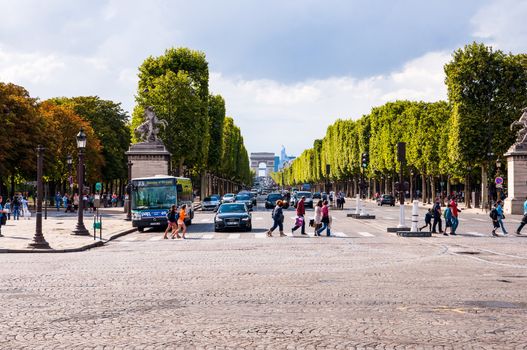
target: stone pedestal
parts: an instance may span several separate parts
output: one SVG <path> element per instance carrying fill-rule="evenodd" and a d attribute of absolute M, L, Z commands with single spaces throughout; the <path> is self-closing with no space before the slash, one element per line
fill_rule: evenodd
<path fill-rule="evenodd" d="M 506 214 L 512 214 L 523 215 L 523 204 L 527 195 L 527 144 L 523 143 L 513 145 L 504 156 L 507 158 L 507 173 L 508 175 L 507 180 L 508 196 L 504 202 L 504 210 Z"/>
<path fill-rule="evenodd" d="M 145 142 L 133 144 L 130 146 L 129 150 L 126 154 L 128 158 L 133 164 L 131 170 L 131 178 L 151 177 L 157 175 L 170 175 L 170 159 L 171 155 L 160 141 L 155 142 Z"/>

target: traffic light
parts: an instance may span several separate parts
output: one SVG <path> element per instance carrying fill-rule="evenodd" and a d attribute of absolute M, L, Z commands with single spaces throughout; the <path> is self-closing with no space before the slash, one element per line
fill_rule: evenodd
<path fill-rule="evenodd" d="M 363 168 L 367 168 L 369 161 L 369 156 L 367 152 L 363 153 L 362 154 L 362 158 L 361 165 Z"/>

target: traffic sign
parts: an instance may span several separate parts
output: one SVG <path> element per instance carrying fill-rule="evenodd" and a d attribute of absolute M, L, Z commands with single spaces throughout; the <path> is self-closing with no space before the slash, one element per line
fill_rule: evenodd
<path fill-rule="evenodd" d="M 495 179 L 495 183 L 496 185 L 500 185 L 503 184 L 503 178 L 501 177 L 496 177 Z"/>

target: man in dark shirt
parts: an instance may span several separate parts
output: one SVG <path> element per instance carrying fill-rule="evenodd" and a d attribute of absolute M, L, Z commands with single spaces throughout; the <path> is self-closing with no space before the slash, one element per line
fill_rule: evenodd
<path fill-rule="evenodd" d="M 442 227 L 441 212 L 441 206 L 439 197 L 436 197 L 436 200 L 433 207 L 433 216 L 434 220 L 433 222 L 432 233 L 437 233 L 436 228 L 437 224 L 439 224 L 439 233 L 443 233 Z"/>
<path fill-rule="evenodd" d="M 304 220 L 305 212 L 305 208 L 304 204 L 305 200 L 305 196 L 302 196 L 301 200 L 297 203 L 296 213 L 299 218 L 302 218 L 302 224 L 301 226 L 297 225 L 298 223 L 299 222 L 295 223 L 295 225 L 292 229 L 292 233 L 300 227 L 301 227 L 301 234 L 303 235 L 307 235 L 305 232 L 305 218 Z"/>

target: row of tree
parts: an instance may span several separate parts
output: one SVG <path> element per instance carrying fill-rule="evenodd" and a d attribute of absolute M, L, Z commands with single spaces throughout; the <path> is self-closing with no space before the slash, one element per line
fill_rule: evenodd
<path fill-rule="evenodd" d="M 226 117 L 224 99 L 219 95 L 210 94 L 208 86 L 209 80 L 208 64 L 204 53 L 184 48 L 172 48 L 165 51 L 164 55 L 147 58 L 139 68 L 139 80 L 135 107 L 133 113 L 131 126 L 133 130 L 143 122 L 145 108 L 152 106 L 158 118 L 167 121 L 167 126 L 160 132 L 160 137 L 172 156 L 172 167 L 178 175 L 190 175 L 194 177 L 202 177 L 207 173 L 240 183 L 249 185 L 252 179 L 248 155 L 240 130 L 234 123 L 232 118 Z M 133 134 L 133 140 L 138 142 L 137 135 Z"/>
<path fill-rule="evenodd" d="M 119 104 L 94 97 L 57 98 L 41 101 L 30 96 L 27 90 L 18 85 L 0 82 L 0 138 L 3 142 L 0 148 L 0 193 L 12 194 L 17 184 L 34 180 L 36 175 L 36 148 L 39 144 L 45 147 L 44 175 L 46 180 L 51 183 L 51 189 L 65 190 L 68 177 L 76 175 L 77 153 L 76 136 L 81 127 L 85 130 L 88 140 L 86 154 L 86 174 L 88 183 L 99 181 L 108 183 L 118 179 L 126 179 L 127 175 L 126 161 L 124 153 L 130 144 L 130 137 L 128 117 Z M 73 163 L 70 170 L 67 163 L 67 156 L 71 156 Z"/>
<path fill-rule="evenodd" d="M 506 54 L 481 44 L 474 43 L 454 52 L 452 59 L 445 67 L 448 100 L 433 103 L 406 101 L 389 102 L 382 106 L 373 108 L 371 113 L 357 120 L 338 120 L 328 128 L 324 139 L 314 141 L 313 148 L 307 149 L 282 172 L 274 175 L 275 181 L 286 185 L 293 185 L 305 182 L 315 183 L 327 180 L 340 181 L 356 178 L 363 172 L 366 178 L 378 179 L 398 173 L 400 164 L 397 160 L 397 142 L 406 142 L 407 152 L 407 167 L 404 172 L 422 175 L 423 185 L 427 179 L 435 179 L 441 177 L 463 182 L 468 175 L 481 176 L 482 192 L 485 199 L 488 169 L 496 162 L 496 157 L 501 157 L 514 142 L 515 132 L 510 130 L 510 124 L 521 115 L 521 108 L 527 106 L 527 55 Z M 368 153 L 369 163 L 363 168 L 362 153 Z"/>

